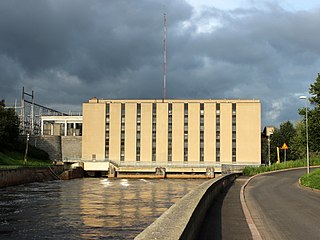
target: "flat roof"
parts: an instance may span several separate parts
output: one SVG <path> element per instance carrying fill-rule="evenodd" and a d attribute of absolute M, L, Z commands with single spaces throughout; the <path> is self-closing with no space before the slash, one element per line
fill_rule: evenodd
<path fill-rule="evenodd" d="M 256 99 L 101 99 L 93 98 L 89 100 L 89 103 L 109 103 L 107 102 L 114 103 L 174 103 L 178 102 L 183 103 L 260 103 L 260 100 Z"/>

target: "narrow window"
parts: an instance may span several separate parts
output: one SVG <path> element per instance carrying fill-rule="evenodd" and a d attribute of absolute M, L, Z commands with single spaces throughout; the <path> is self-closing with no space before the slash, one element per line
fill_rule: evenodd
<path fill-rule="evenodd" d="M 187 162 L 188 160 L 188 103 L 184 103 L 184 161 Z"/>

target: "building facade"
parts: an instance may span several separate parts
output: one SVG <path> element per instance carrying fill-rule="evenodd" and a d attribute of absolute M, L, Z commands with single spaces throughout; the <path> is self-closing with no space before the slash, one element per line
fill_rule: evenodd
<path fill-rule="evenodd" d="M 156 166 L 181 168 L 212 167 L 218 172 L 222 165 L 259 165 L 261 161 L 261 105 L 259 100 L 152 100 L 102 100 L 94 98 L 83 104 L 83 126 L 82 149 L 82 161 L 109 161 L 124 167 L 134 167 L 138 166 L 147 168 Z"/>
<path fill-rule="evenodd" d="M 41 126 L 40 125 L 41 131 L 41 135 L 45 135 L 64 136 L 82 136 L 82 116 L 41 116 L 40 120 Z"/>

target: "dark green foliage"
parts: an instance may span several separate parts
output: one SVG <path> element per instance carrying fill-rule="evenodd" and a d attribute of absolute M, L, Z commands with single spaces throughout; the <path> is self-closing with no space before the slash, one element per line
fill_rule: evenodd
<path fill-rule="evenodd" d="M 308 99 L 313 107 L 314 108 L 308 108 L 308 130 L 309 142 L 310 152 L 316 154 L 320 153 L 320 77 L 319 73 L 314 83 L 310 85 L 309 92 L 309 93 L 313 96 Z M 299 114 L 304 117 L 304 123 L 306 120 L 306 110 L 304 107 L 303 109 L 299 109 Z"/>
<path fill-rule="evenodd" d="M 14 144 L 17 140 L 19 133 L 19 120 L 15 113 L 13 109 L 6 109 L 4 100 L 3 99 L 0 103 L 0 150 L 6 147 L 7 145 Z"/>
<path fill-rule="evenodd" d="M 269 163 L 268 162 L 268 143 L 266 138 L 262 138 L 261 141 L 261 148 L 262 146 L 261 153 L 262 163 L 265 164 Z"/>
<path fill-rule="evenodd" d="M 0 104 L 0 152 L 5 153 L 3 152 L 10 151 L 18 153 L 14 156 L 17 157 L 20 162 L 20 154 L 23 161 L 24 151 L 25 153 L 26 144 L 19 141 L 18 137 L 19 135 L 19 119 L 14 110 L 9 108 L 5 108 L 5 101 L 1 99 Z M 29 144 L 28 157 L 40 160 L 49 161 L 49 154 L 44 151 L 30 145 Z"/>
<path fill-rule="evenodd" d="M 289 147 L 286 154 L 286 159 L 289 160 L 293 160 L 297 159 L 297 157 L 292 150 L 293 150 L 292 146 L 293 144 L 294 138 L 296 135 L 296 131 L 293 125 L 290 121 L 288 121 L 280 124 L 280 128 L 275 128 L 274 131 L 273 135 L 271 135 L 270 152 L 271 158 L 271 162 L 273 163 L 277 161 L 277 152 L 276 148 L 279 147 L 281 148 L 284 143 Z M 280 156 L 282 162 L 284 158 L 284 151 L 280 149 Z"/>
<path fill-rule="evenodd" d="M 320 106 L 320 75 L 318 72 L 318 75 L 314 83 L 310 85 L 309 92 L 309 93 L 314 96 L 309 99 L 311 104 L 312 104 L 318 107 Z"/>
<path fill-rule="evenodd" d="M 292 140 L 291 144 L 290 145 L 290 150 L 291 154 L 293 157 L 293 159 L 299 159 L 306 158 L 306 130 L 305 123 L 304 121 L 300 121 L 296 123 L 295 127 L 296 133 Z"/>

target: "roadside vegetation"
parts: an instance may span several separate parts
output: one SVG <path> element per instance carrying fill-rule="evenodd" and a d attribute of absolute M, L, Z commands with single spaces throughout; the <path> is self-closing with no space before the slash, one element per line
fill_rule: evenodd
<path fill-rule="evenodd" d="M 249 167 L 245 167 L 243 171 L 243 174 L 247 176 L 252 176 L 257 174 L 266 172 L 279 170 L 292 168 L 301 167 L 305 167 L 306 165 L 306 159 L 302 159 L 300 160 L 288 161 L 280 163 L 275 163 L 270 166 Z M 310 160 L 310 166 L 320 165 L 320 158 L 318 157 L 311 157 Z"/>
<path fill-rule="evenodd" d="M 301 117 L 301 120 L 294 123 L 287 121 L 281 123 L 279 127 L 275 127 L 273 133 L 270 138 L 270 157 L 271 163 L 275 163 L 277 160 L 277 147 L 281 147 L 284 143 L 290 148 L 286 150 L 286 159 L 293 160 L 298 160 L 306 157 L 306 105 L 308 110 L 308 133 L 309 139 L 308 143 L 311 156 L 320 156 L 320 83 L 320 76 L 319 73 L 313 84 L 310 84 L 309 93 L 309 97 L 305 101 L 301 101 L 300 108 L 298 112 Z M 268 143 L 266 138 L 262 138 L 262 163 L 267 164 L 268 154 Z M 280 150 L 281 163 L 284 159 L 284 151 Z"/>
<path fill-rule="evenodd" d="M 304 186 L 312 188 L 319 189 L 320 191 L 320 169 L 318 169 L 312 172 L 308 175 L 308 174 L 303 175 L 301 178 L 301 184 Z"/>
<path fill-rule="evenodd" d="M 268 155 L 269 155 L 267 138 L 262 138 L 262 162 L 266 166 L 254 167 L 246 167 L 243 172 L 246 175 L 251 176 L 260 173 L 290 168 L 306 166 L 306 144 L 307 146 L 306 137 L 306 107 L 307 105 L 308 117 L 308 135 L 309 139 L 308 143 L 310 155 L 310 165 L 320 165 L 320 86 L 320 75 L 319 73 L 313 84 L 310 84 L 309 93 L 310 97 L 305 100 L 308 102 L 301 102 L 301 108 L 297 110 L 302 119 L 294 123 L 288 121 L 280 123 L 280 127 L 274 127 L 274 131 L 270 138 L 270 158 L 271 166 L 268 166 Z M 281 147 L 285 143 L 288 147 L 285 158 L 291 160 L 284 162 L 285 154 L 284 150 L 281 150 Z M 277 152 L 277 148 L 280 148 L 280 152 L 279 155 L 281 163 L 277 163 L 278 156 Z"/>
<path fill-rule="evenodd" d="M 27 167 L 44 166 L 51 165 L 51 161 L 49 159 L 49 155 L 44 151 L 29 145 L 28 149 L 27 162 L 28 163 L 24 164 L 24 156 L 25 152 L 26 144 L 20 141 L 18 137 L 19 135 L 19 120 L 13 109 L 9 109 L 5 108 L 5 103 L 3 99 L 0 103 L 0 169 L 4 169 L 22 167 L 29 166 Z"/>

